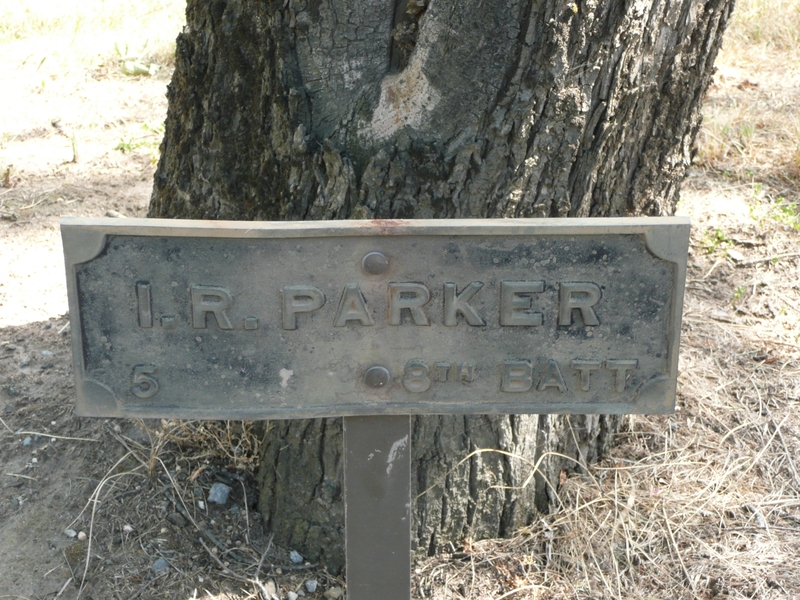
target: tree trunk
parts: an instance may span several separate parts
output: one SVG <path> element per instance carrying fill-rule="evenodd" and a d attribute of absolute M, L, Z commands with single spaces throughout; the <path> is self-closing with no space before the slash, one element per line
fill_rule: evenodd
<path fill-rule="evenodd" d="M 150 209 L 151 217 L 252 220 L 659 215 L 672 213 L 700 123 L 700 105 L 734 0 L 492 0 L 280 0 L 188 0 L 186 30 L 178 37 L 176 69 L 169 90 L 169 111 Z M 618 418 L 589 416 L 417 417 L 414 428 L 413 451 L 417 498 L 414 526 L 419 551 L 431 552 L 467 537 L 497 536 L 529 522 L 537 507 L 544 511 L 561 470 L 574 464 L 546 453 L 559 452 L 580 462 L 597 458 L 618 426 Z M 342 567 L 341 426 L 337 419 L 271 423 L 262 454 L 260 507 L 277 543 L 297 548 L 337 572 Z M 478 448 L 500 449 L 530 462 L 490 451 L 465 457 Z M 543 456 L 542 468 L 527 486 L 532 463 Z"/>

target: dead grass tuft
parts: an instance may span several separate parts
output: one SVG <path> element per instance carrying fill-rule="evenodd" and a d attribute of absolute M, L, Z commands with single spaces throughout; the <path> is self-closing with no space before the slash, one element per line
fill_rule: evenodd
<path fill-rule="evenodd" d="M 706 100 L 704 111 L 704 126 L 699 136 L 697 157 L 699 166 L 718 172 L 737 182 L 760 181 L 775 189 L 774 195 L 788 198 L 792 203 L 797 203 L 800 190 L 800 0 L 739 0 L 718 61 L 718 72 Z"/>
<path fill-rule="evenodd" d="M 736 14 L 726 34 L 726 50 L 735 56 L 739 55 L 737 47 L 742 54 L 756 46 L 762 48 L 764 52 L 796 53 L 800 47 L 800 3 L 796 0 L 738 0 L 735 10 Z M 726 62 L 732 57 L 729 53 L 722 56 Z"/>
<path fill-rule="evenodd" d="M 126 2 L 119 0 L 90 0 L 80 3 L 67 3 L 54 0 L 38 0 L 34 2 L 15 2 L 11 0 L 0 0 L 0 41 L 6 66 L 21 67 L 40 77 L 59 76 L 79 72 L 87 68 L 114 67 L 125 58 L 166 66 L 174 65 L 174 40 L 184 21 L 185 0 Z"/>
<path fill-rule="evenodd" d="M 260 445 L 263 435 L 265 424 L 261 422 L 243 421 L 191 421 L 163 420 L 153 433 L 155 442 L 152 447 L 172 442 L 183 455 L 195 461 L 202 460 L 211 460 L 225 463 L 233 470 L 252 473 L 257 466 Z"/>

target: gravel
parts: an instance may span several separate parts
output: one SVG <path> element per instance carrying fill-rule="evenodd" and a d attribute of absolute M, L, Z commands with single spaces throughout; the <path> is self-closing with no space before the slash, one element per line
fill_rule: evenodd
<path fill-rule="evenodd" d="M 222 505 L 226 504 L 231 489 L 228 485 L 221 483 L 214 483 L 211 488 L 208 495 L 208 501 Z"/>

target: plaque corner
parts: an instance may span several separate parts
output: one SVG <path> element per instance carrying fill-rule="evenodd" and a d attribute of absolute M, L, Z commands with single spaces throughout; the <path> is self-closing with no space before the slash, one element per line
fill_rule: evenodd
<path fill-rule="evenodd" d="M 688 258 L 688 252 L 691 224 L 688 218 L 680 218 L 667 225 L 648 226 L 644 231 L 644 239 L 647 249 L 657 258 L 681 265 L 686 265 Z"/>
<path fill-rule="evenodd" d="M 105 248 L 107 236 L 105 231 L 95 227 L 87 226 L 76 219 L 63 218 L 60 223 L 60 227 L 65 261 L 68 267 L 87 262 L 97 257 Z"/>
<path fill-rule="evenodd" d="M 76 382 L 76 391 L 77 397 L 75 413 L 81 417 L 120 417 L 124 416 L 119 403 L 117 397 L 112 390 L 103 384 L 91 379 L 78 379 Z"/>

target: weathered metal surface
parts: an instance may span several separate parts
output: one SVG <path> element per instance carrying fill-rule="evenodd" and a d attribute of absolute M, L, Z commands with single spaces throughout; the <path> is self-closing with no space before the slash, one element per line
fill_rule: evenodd
<path fill-rule="evenodd" d="M 411 545 L 410 484 L 411 470 L 410 445 L 411 421 L 409 416 L 361 416 L 344 418 L 344 491 L 346 536 L 347 592 L 349 600 L 406 600 L 410 598 Z"/>
<path fill-rule="evenodd" d="M 345 415 L 447 413 L 663 413 L 673 411 L 689 224 L 685 218 L 628 218 L 624 219 L 396 221 L 259 223 L 97 219 L 66 219 L 61 223 L 66 261 L 78 397 L 77 410 L 80 415 L 192 418 L 286 418 Z"/>

